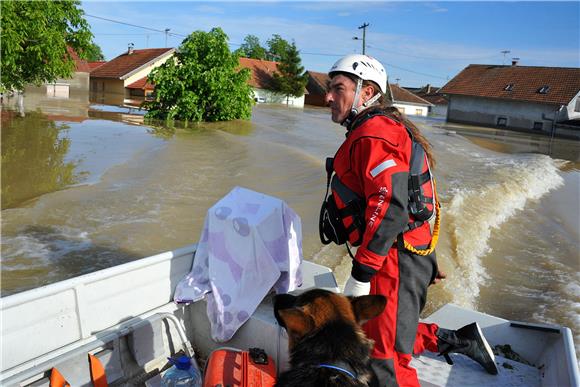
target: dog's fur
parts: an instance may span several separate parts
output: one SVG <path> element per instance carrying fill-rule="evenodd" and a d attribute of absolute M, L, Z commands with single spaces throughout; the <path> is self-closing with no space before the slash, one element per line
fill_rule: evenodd
<path fill-rule="evenodd" d="M 385 297 L 378 295 L 355 297 L 349 297 L 320 289 L 315 289 L 296 296 L 286 294 L 276 296 L 274 300 L 274 312 L 279 324 L 286 328 L 289 338 L 290 368 L 279 376 L 276 386 L 280 387 L 369 386 L 373 378 L 370 363 L 370 354 L 373 344 L 363 333 L 360 324 L 380 314 L 386 305 Z M 319 366 L 323 364 L 332 365 L 347 369 L 354 374 L 355 378 L 342 371 Z"/>

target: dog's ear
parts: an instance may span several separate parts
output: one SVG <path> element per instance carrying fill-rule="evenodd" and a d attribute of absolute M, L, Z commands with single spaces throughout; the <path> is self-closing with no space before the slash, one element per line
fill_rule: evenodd
<path fill-rule="evenodd" d="M 296 302 L 297 297 L 290 294 L 280 294 L 275 296 L 273 302 L 274 310 L 274 314 L 277 321 L 280 326 L 286 328 L 284 321 L 280 318 L 279 311 L 281 310 L 293 308 Z"/>
<path fill-rule="evenodd" d="M 292 340 L 297 340 L 301 338 L 314 329 L 315 325 L 314 321 L 311 316 L 306 313 L 300 308 L 293 308 L 289 309 L 278 310 L 278 313 L 280 317 L 284 324 L 283 325 L 286 329 L 289 335 Z"/>
<path fill-rule="evenodd" d="M 363 296 L 351 298 L 351 302 L 357 323 L 361 324 L 377 316 L 382 313 L 385 307 L 387 301 L 385 296 L 379 295 L 366 295 Z"/>

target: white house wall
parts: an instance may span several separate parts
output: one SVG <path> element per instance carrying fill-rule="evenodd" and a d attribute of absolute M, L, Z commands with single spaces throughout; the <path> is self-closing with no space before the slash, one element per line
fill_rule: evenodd
<path fill-rule="evenodd" d="M 143 78 L 148 75 L 154 69 L 160 66 L 173 56 L 174 51 L 170 51 L 152 61 L 147 65 L 138 71 L 131 74 L 128 78 L 123 79 L 124 83 L 124 88 L 131 84 Z"/>
<path fill-rule="evenodd" d="M 396 101 L 393 105 L 403 113 L 407 115 L 411 115 L 426 116 L 428 115 L 428 106 L 421 106 L 402 103 Z"/>
<path fill-rule="evenodd" d="M 566 116 L 569 109 L 565 109 L 558 114 L 559 106 L 527 102 L 513 101 L 454 95 L 450 95 L 447 118 L 448 121 L 496 127 L 498 122 L 498 118 L 502 117 L 506 118 L 506 127 L 518 129 L 533 130 L 534 126 L 534 122 L 543 122 L 543 131 L 548 132 L 552 131 L 552 125 L 554 118 L 558 121 L 567 120 Z M 574 106 L 570 107 L 573 111 Z"/>
<path fill-rule="evenodd" d="M 580 119 L 580 90 L 577 95 L 575 97 L 568 105 L 566 109 L 567 118 L 562 118 L 562 120 L 567 120 Z"/>
<path fill-rule="evenodd" d="M 289 97 L 287 102 L 286 96 L 271 90 L 253 88 L 254 98 L 257 101 L 263 101 L 263 103 L 278 104 L 290 105 L 288 106 L 303 108 L 304 106 L 304 95 L 300 97 Z"/>

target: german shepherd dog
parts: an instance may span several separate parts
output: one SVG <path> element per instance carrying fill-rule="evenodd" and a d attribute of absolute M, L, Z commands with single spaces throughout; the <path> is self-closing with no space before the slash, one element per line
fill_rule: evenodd
<path fill-rule="evenodd" d="M 368 386 L 377 383 L 371 368 L 370 352 L 374 343 L 364 335 L 360 324 L 380 314 L 386 306 L 386 297 L 378 295 L 372 295 L 357 297 L 349 297 L 321 289 L 314 289 L 297 296 L 286 294 L 274 296 L 274 312 L 278 323 L 286 329 L 289 337 L 290 369 L 280 374 L 277 380 L 276 387 Z"/>

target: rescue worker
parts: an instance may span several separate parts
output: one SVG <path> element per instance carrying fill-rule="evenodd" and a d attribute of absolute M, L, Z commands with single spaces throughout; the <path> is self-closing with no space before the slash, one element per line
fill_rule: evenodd
<path fill-rule="evenodd" d="M 426 249 L 433 239 L 429 220 L 418 221 L 410 212 L 409 180 L 413 144 L 419 144 L 423 150 L 419 162 L 421 173 L 431 179 L 428 162 L 434 163 L 430 145 L 415 126 L 390 105 L 391 97 L 385 69 L 376 59 L 365 55 L 349 55 L 335 62 L 329 73 L 331 79 L 326 97 L 333 121 L 346 127 L 346 138 L 327 167 L 332 194 L 324 203 L 321 213 L 321 240 L 326 229 L 336 232 L 337 225 L 328 218 L 342 219 L 346 239 L 358 248 L 354 256 L 351 274 L 346 283 L 344 293 L 350 295 L 382 294 L 387 297 L 387 305 L 383 313 L 363 326 L 367 336 L 375 341 L 371 356 L 375 359 L 374 369 L 382 385 L 419 386 L 416 371 L 410 365 L 411 355 L 426 350 L 446 355 L 451 352 L 462 353 L 477 361 L 491 374 L 498 374 L 491 349 L 475 323 L 454 331 L 441 328 L 434 324 L 418 323 L 419 315 L 425 304 L 428 286 L 446 277 L 438 269 L 434 251 L 424 256 L 413 253 L 406 248 L 404 240 L 417 249 Z M 421 194 L 434 196 L 434 188 L 427 179 L 419 180 Z M 428 212 L 433 212 L 435 203 L 431 202 Z"/>

